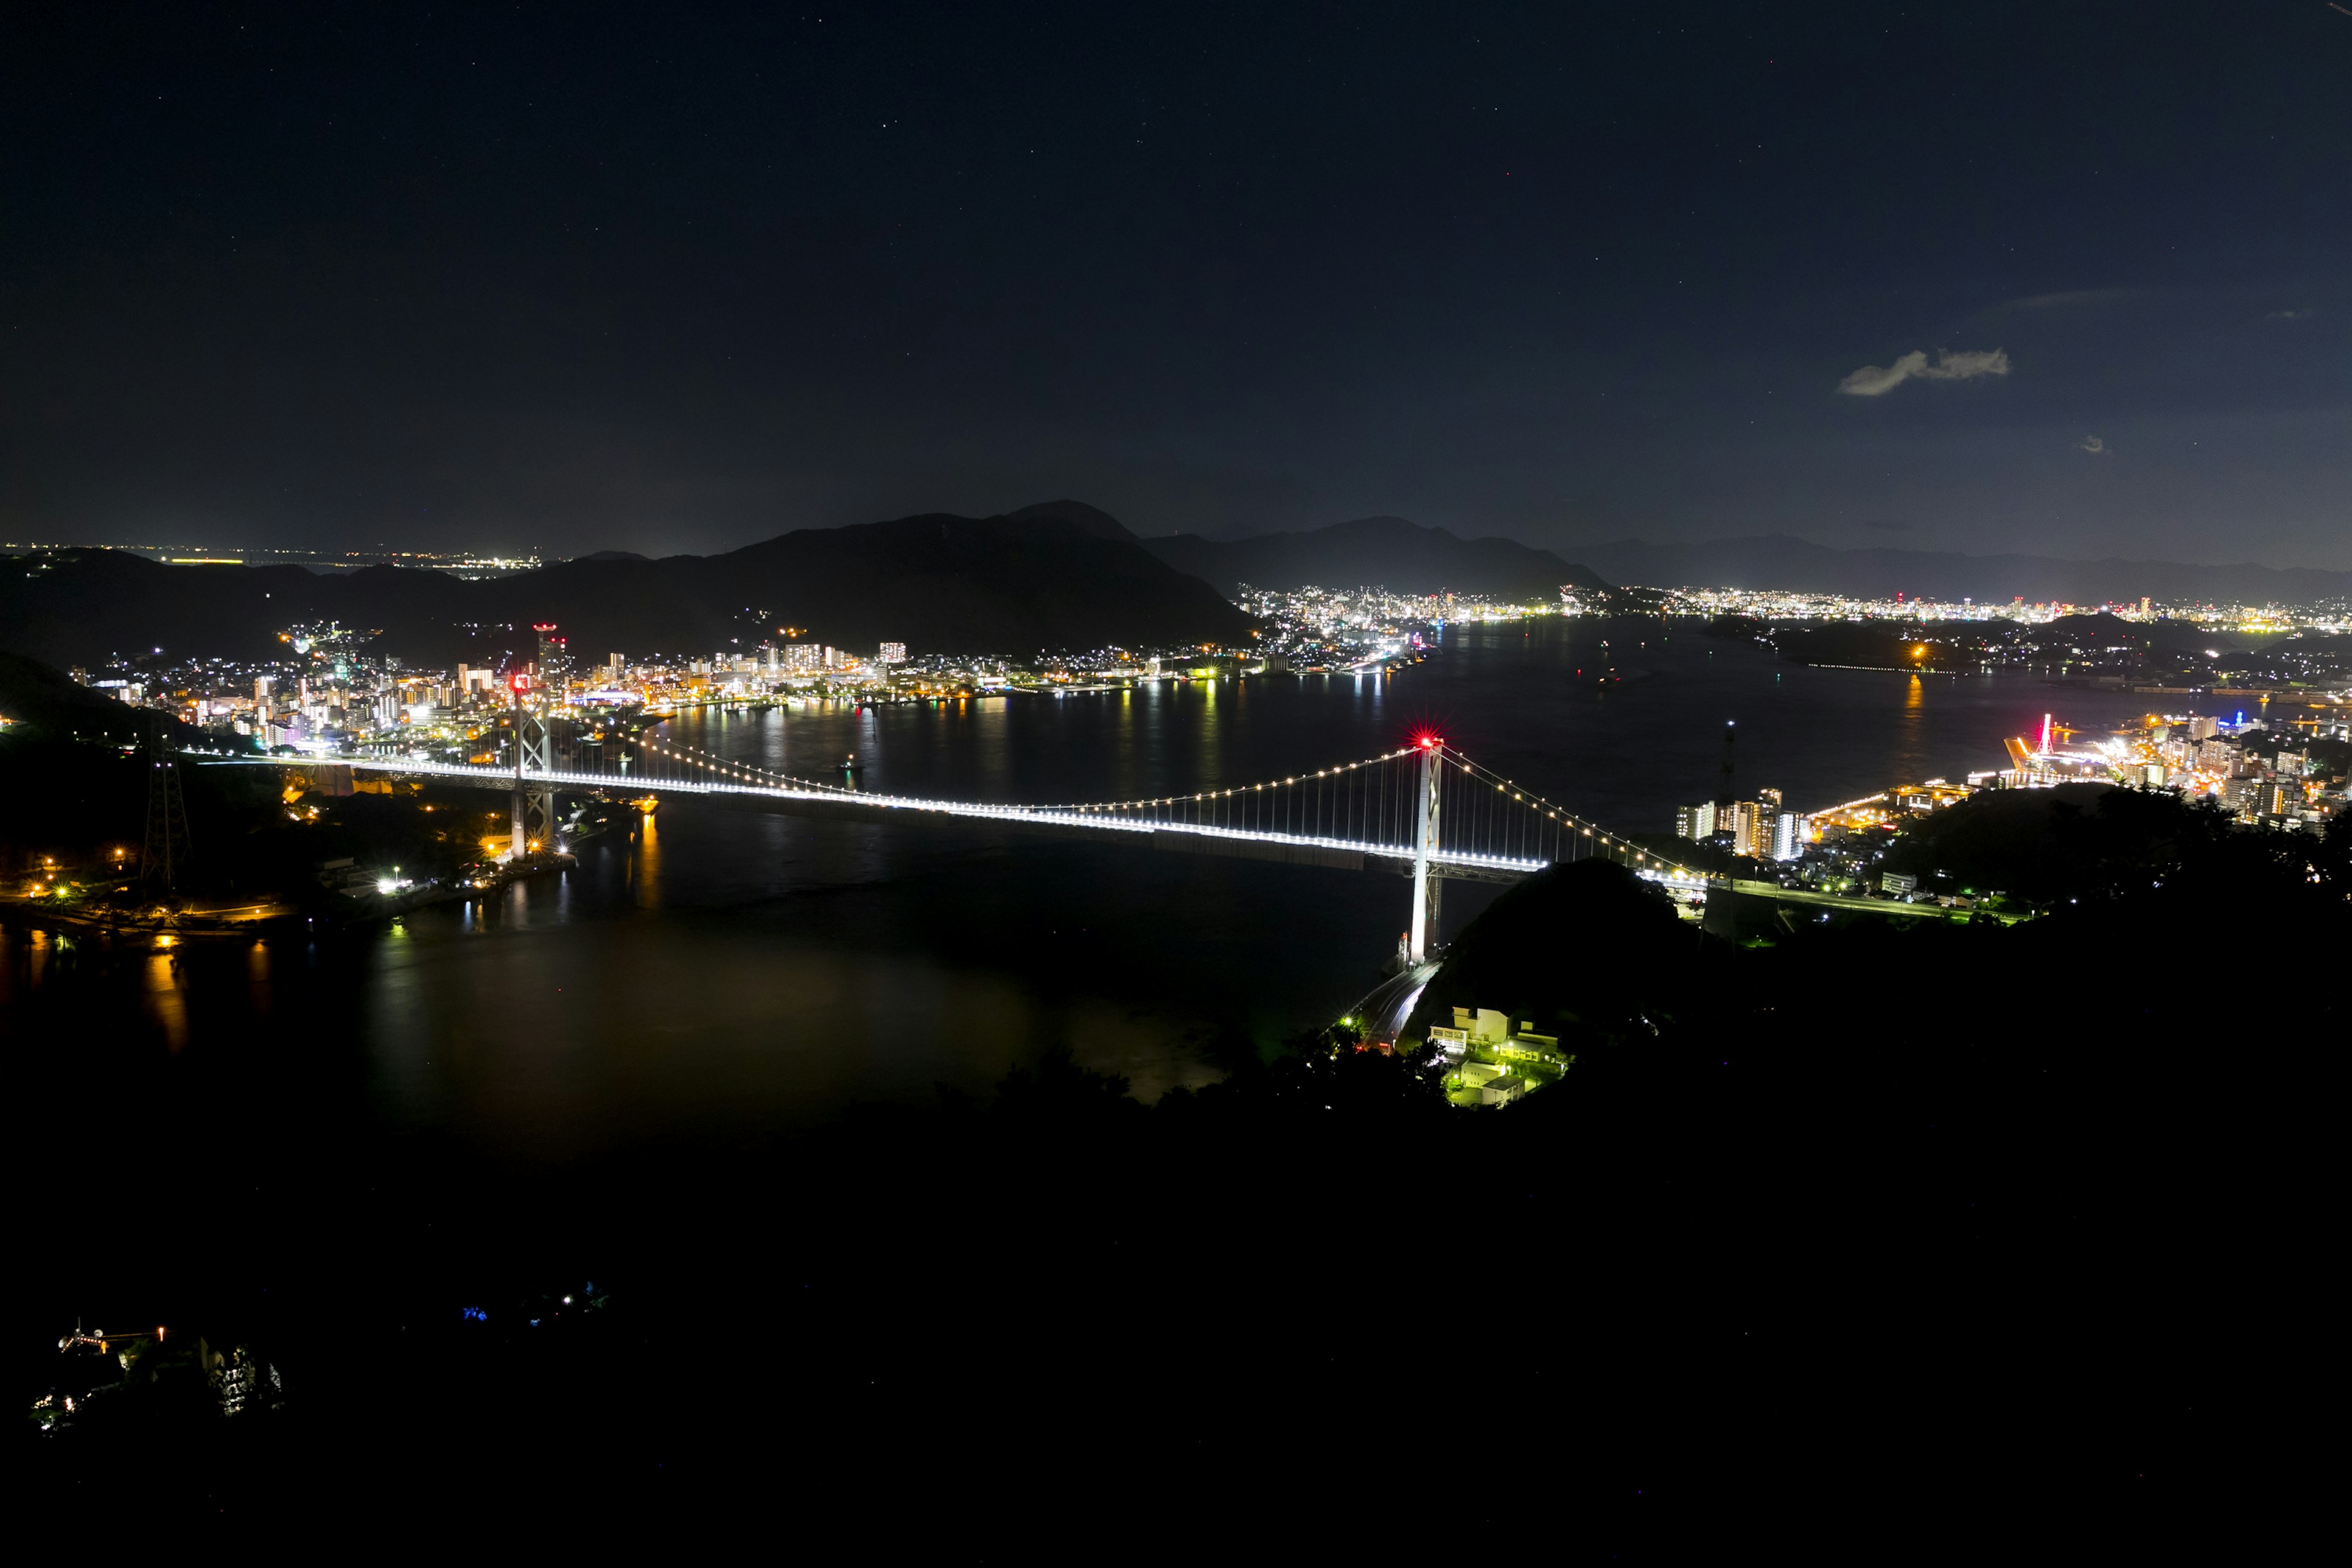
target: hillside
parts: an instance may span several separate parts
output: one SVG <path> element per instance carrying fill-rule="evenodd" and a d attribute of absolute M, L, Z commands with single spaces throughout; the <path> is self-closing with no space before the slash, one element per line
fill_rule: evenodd
<path fill-rule="evenodd" d="M 147 739 L 156 725 L 163 725 L 169 739 L 178 745 L 205 744 L 205 736 L 191 727 L 155 710 L 132 708 L 110 696 L 76 683 L 66 672 L 37 660 L 0 650 L 0 719 L 59 742 L 89 741 L 131 747 Z"/>
<path fill-rule="evenodd" d="M 2305 603 L 2352 594 L 2352 572 L 2273 568 L 2252 563 L 2216 565 L 2116 559 L 2076 561 L 2021 554 L 1974 556 L 1958 552 L 1891 549 L 1838 550 L 1790 536 L 1759 536 L 1678 544 L 1622 541 L 1580 547 L 1579 553 L 1614 582 L 1648 587 L 1712 586 L 1833 593 L 1867 597 L 1909 596 L 1950 599 L 2056 601 L 2086 604 L 2135 601 L 2144 595 L 2172 602 Z"/>
<path fill-rule="evenodd" d="M 1453 942 L 1438 972 L 1424 989 L 1404 1032 L 1419 1036 L 1433 1022 L 1447 1023 L 1454 1006 L 1496 1008 L 1580 1047 L 1595 1039 L 1647 1037 L 1652 1016 L 1663 1017 L 1702 1003 L 1678 991 L 1678 980 L 1693 957 L 1692 936 L 1660 891 L 1609 860 L 1595 859 L 1550 868 L 1507 889 Z"/>
<path fill-rule="evenodd" d="M 992 652 L 1234 640 L 1246 635 L 1251 622 L 1206 584 L 1169 567 L 1106 514 L 1067 500 L 982 520 L 940 513 L 835 529 L 803 529 L 722 555 L 651 560 L 610 552 L 494 581 L 466 582 L 437 573 L 385 566 L 321 577 L 297 567 L 169 566 L 119 552 L 79 551 L 0 571 L 0 646 L 63 664 L 100 662 L 117 652 L 161 648 L 164 653 L 256 657 L 269 653 L 283 627 L 330 620 L 382 632 L 383 651 L 424 663 L 492 662 L 498 652 L 528 645 L 532 622 L 555 621 L 582 655 L 708 652 L 739 639 L 749 647 L 786 625 L 842 648 L 869 649 L 881 640 L 905 641 L 912 653 Z"/>
<path fill-rule="evenodd" d="M 1591 569 L 1501 537 L 1464 540 L 1442 528 L 1423 527 L 1401 518 L 1378 516 L 1308 531 L 1268 534 L 1234 541 L 1214 541 L 1189 533 L 1143 540 L 1144 547 L 1181 572 L 1203 579 L 1230 595 L 1243 583 L 1264 588 L 1381 586 L 1400 594 L 1426 593 L 1444 589 L 1506 599 L 1554 599 L 1562 585 L 1607 586 Z"/>

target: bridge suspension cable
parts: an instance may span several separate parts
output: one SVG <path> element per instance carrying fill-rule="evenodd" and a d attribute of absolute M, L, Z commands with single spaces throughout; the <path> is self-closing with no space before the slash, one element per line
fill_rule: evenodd
<path fill-rule="evenodd" d="M 1133 823 L 1214 828 L 1408 849 L 1411 846 L 1421 746 L 1406 746 L 1365 759 L 1244 784 L 1193 792 L 1037 808 Z M 1465 858 L 1518 862 L 1574 861 L 1599 853 L 1633 868 L 1687 876 L 1687 869 L 1592 823 L 1476 763 L 1449 744 L 1433 747 L 1443 766 L 1483 787 L 1443 792 L 1437 847 Z"/>
<path fill-rule="evenodd" d="M 869 804 L 1135 832 L 1162 830 L 1282 842 L 1426 863 L 1432 875 L 1526 874 L 1546 864 L 1604 856 L 1634 869 L 1688 878 L 1688 868 L 1591 822 L 1480 763 L 1433 736 L 1371 756 L 1243 784 L 1118 800 L 1039 805 L 929 800 L 859 790 L 854 784 L 809 778 L 713 753 L 658 729 L 636 735 L 595 733 L 576 719 L 547 715 L 545 742 L 533 742 L 524 760 L 526 776 L 565 784 L 656 788 L 667 783 L 696 789 L 824 796 Z M 471 773 L 478 768 L 446 764 L 434 771 Z M 388 755 L 365 761 L 397 768 L 402 762 Z M 512 736 L 493 749 L 511 756 Z M 1439 773 L 1454 781 L 1441 790 Z"/>
<path fill-rule="evenodd" d="M 1539 852 L 1531 858 L 1553 859 L 1581 858 L 1581 854 L 1561 854 L 1560 848 L 1590 839 L 1589 850 L 1605 853 L 1638 868 L 1654 869 L 1680 876 L 1689 875 L 1686 868 L 1609 832 L 1496 773 L 1449 746 L 1443 749 L 1447 763 L 1488 789 L 1471 793 L 1484 799 L 1489 795 L 1507 797 L 1507 804 L 1522 807 L 1536 819 L 1530 826 L 1523 819 L 1504 828 L 1504 837 L 1515 844 L 1529 833 Z M 1513 820 L 1501 815 L 1498 803 L 1497 818 L 1510 825 Z M 1552 853 L 1540 853 L 1540 847 L 1549 844 Z"/>
<path fill-rule="evenodd" d="M 637 743 L 640 757 L 674 765 L 689 774 L 698 773 L 772 787 L 856 796 L 861 792 L 842 784 L 803 778 L 772 769 L 719 757 L 694 746 L 669 739 L 658 742 L 640 738 Z"/>

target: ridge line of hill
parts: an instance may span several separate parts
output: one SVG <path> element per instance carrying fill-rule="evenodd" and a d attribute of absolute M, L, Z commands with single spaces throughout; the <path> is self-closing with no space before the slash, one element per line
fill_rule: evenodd
<path fill-rule="evenodd" d="M 64 551 L 0 567 L 0 646 L 60 665 L 98 664 L 121 654 L 158 650 L 175 656 L 263 657 L 277 650 L 278 633 L 294 625 L 331 621 L 379 633 L 382 652 L 425 663 L 494 662 L 531 644 L 533 622 L 556 622 L 579 657 L 674 655 L 759 646 L 791 626 L 807 637 L 856 651 L 896 640 L 914 653 L 974 654 L 1238 641 L 1253 621 L 1209 584 L 1166 564 L 1105 512 L 1066 500 L 982 519 L 939 512 L 836 528 L 799 529 L 723 554 L 653 559 L 610 551 L 505 577 L 471 582 L 430 570 L 383 565 L 324 576 L 298 566 L 175 565 L 114 550 Z"/>
<path fill-rule="evenodd" d="M 1444 590 L 1512 600 L 1539 599 L 1553 603 L 1563 586 L 1602 589 L 1610 585 L 1589 566 L 1566 561 L 1552 552 L 1496 536 L 1465 540 L 1443 528 L 1420 525 L 1402 518 L 1385 516 L 1354 520 L 1311 531 L 1262 534 L 1236 540 L 1213 540 L 1188 532 L 1143 539 L 1142 546 L 1171 564 L 1232 595 L 1242 584 L 1280 590 L 1313 585 L 1339 590 L 1374 584 L 1400 594 L 1423 594 Z"/>

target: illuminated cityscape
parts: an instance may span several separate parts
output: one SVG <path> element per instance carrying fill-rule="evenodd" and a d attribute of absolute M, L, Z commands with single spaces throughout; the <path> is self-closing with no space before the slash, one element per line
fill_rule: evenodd
<path fill-rule="evenodd" d="M 2186 626 L 2266 635 L 2303 633 L 2339 635 L 2352 630 L 2352 601 L 2336 600 L 2306 605 L 2234 605 L 2160 603 L 2147 597 L 2129 603 L 2079 605 L 2053 601 L 2029 603 L 2021 596 L 2004 604 L 1905 598 L 1859 599 L 1834 594 L 1696 587 L 1662 588 L 1664 612 L 1673 615 L 1747 616 L 1764 621 L 1893 621 L 1926 624 L 2007 621 L 2027 626 L 2044 625 L 2065 617 L 2104 616 L 2137 624 L 2177 622 Z"/>
<path fill-rule="evenodd" d="M 498 1543 L 748 1539 L 786 1559 L 1135 1563 L 1294 1552 L 1340 1562 L 1990 1558 L 2275 1560 L 2326 1536 L 2333 1462 L 2276 1405 L 2330 1358 L 2324 1076 L 2352 1022 L 2352 560 L 2344 369 L 2352 363 L 2352 7 L 1262 5 L 89 6 L 0 9 L 8 226 L 0 268 L 0 1027 L 25 1179 L 10 1252 L 20 1538 L 63 1544 Z"/>

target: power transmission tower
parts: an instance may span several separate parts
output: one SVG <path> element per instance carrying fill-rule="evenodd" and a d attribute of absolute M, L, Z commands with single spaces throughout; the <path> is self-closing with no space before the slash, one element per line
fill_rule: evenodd
<path fill-rule="evenodd" d="M 190 861 L 191 847 L 187 817 L 176 763 L 165 741 L 165 722 L 159 715 L 149 726 L 146 748 L 149 770 L 149 785 L 144 843 L 141 866 L 141 884 L 159 881 L 165 895 L 172 891 L 177 875 L 184 873 Z"/>

